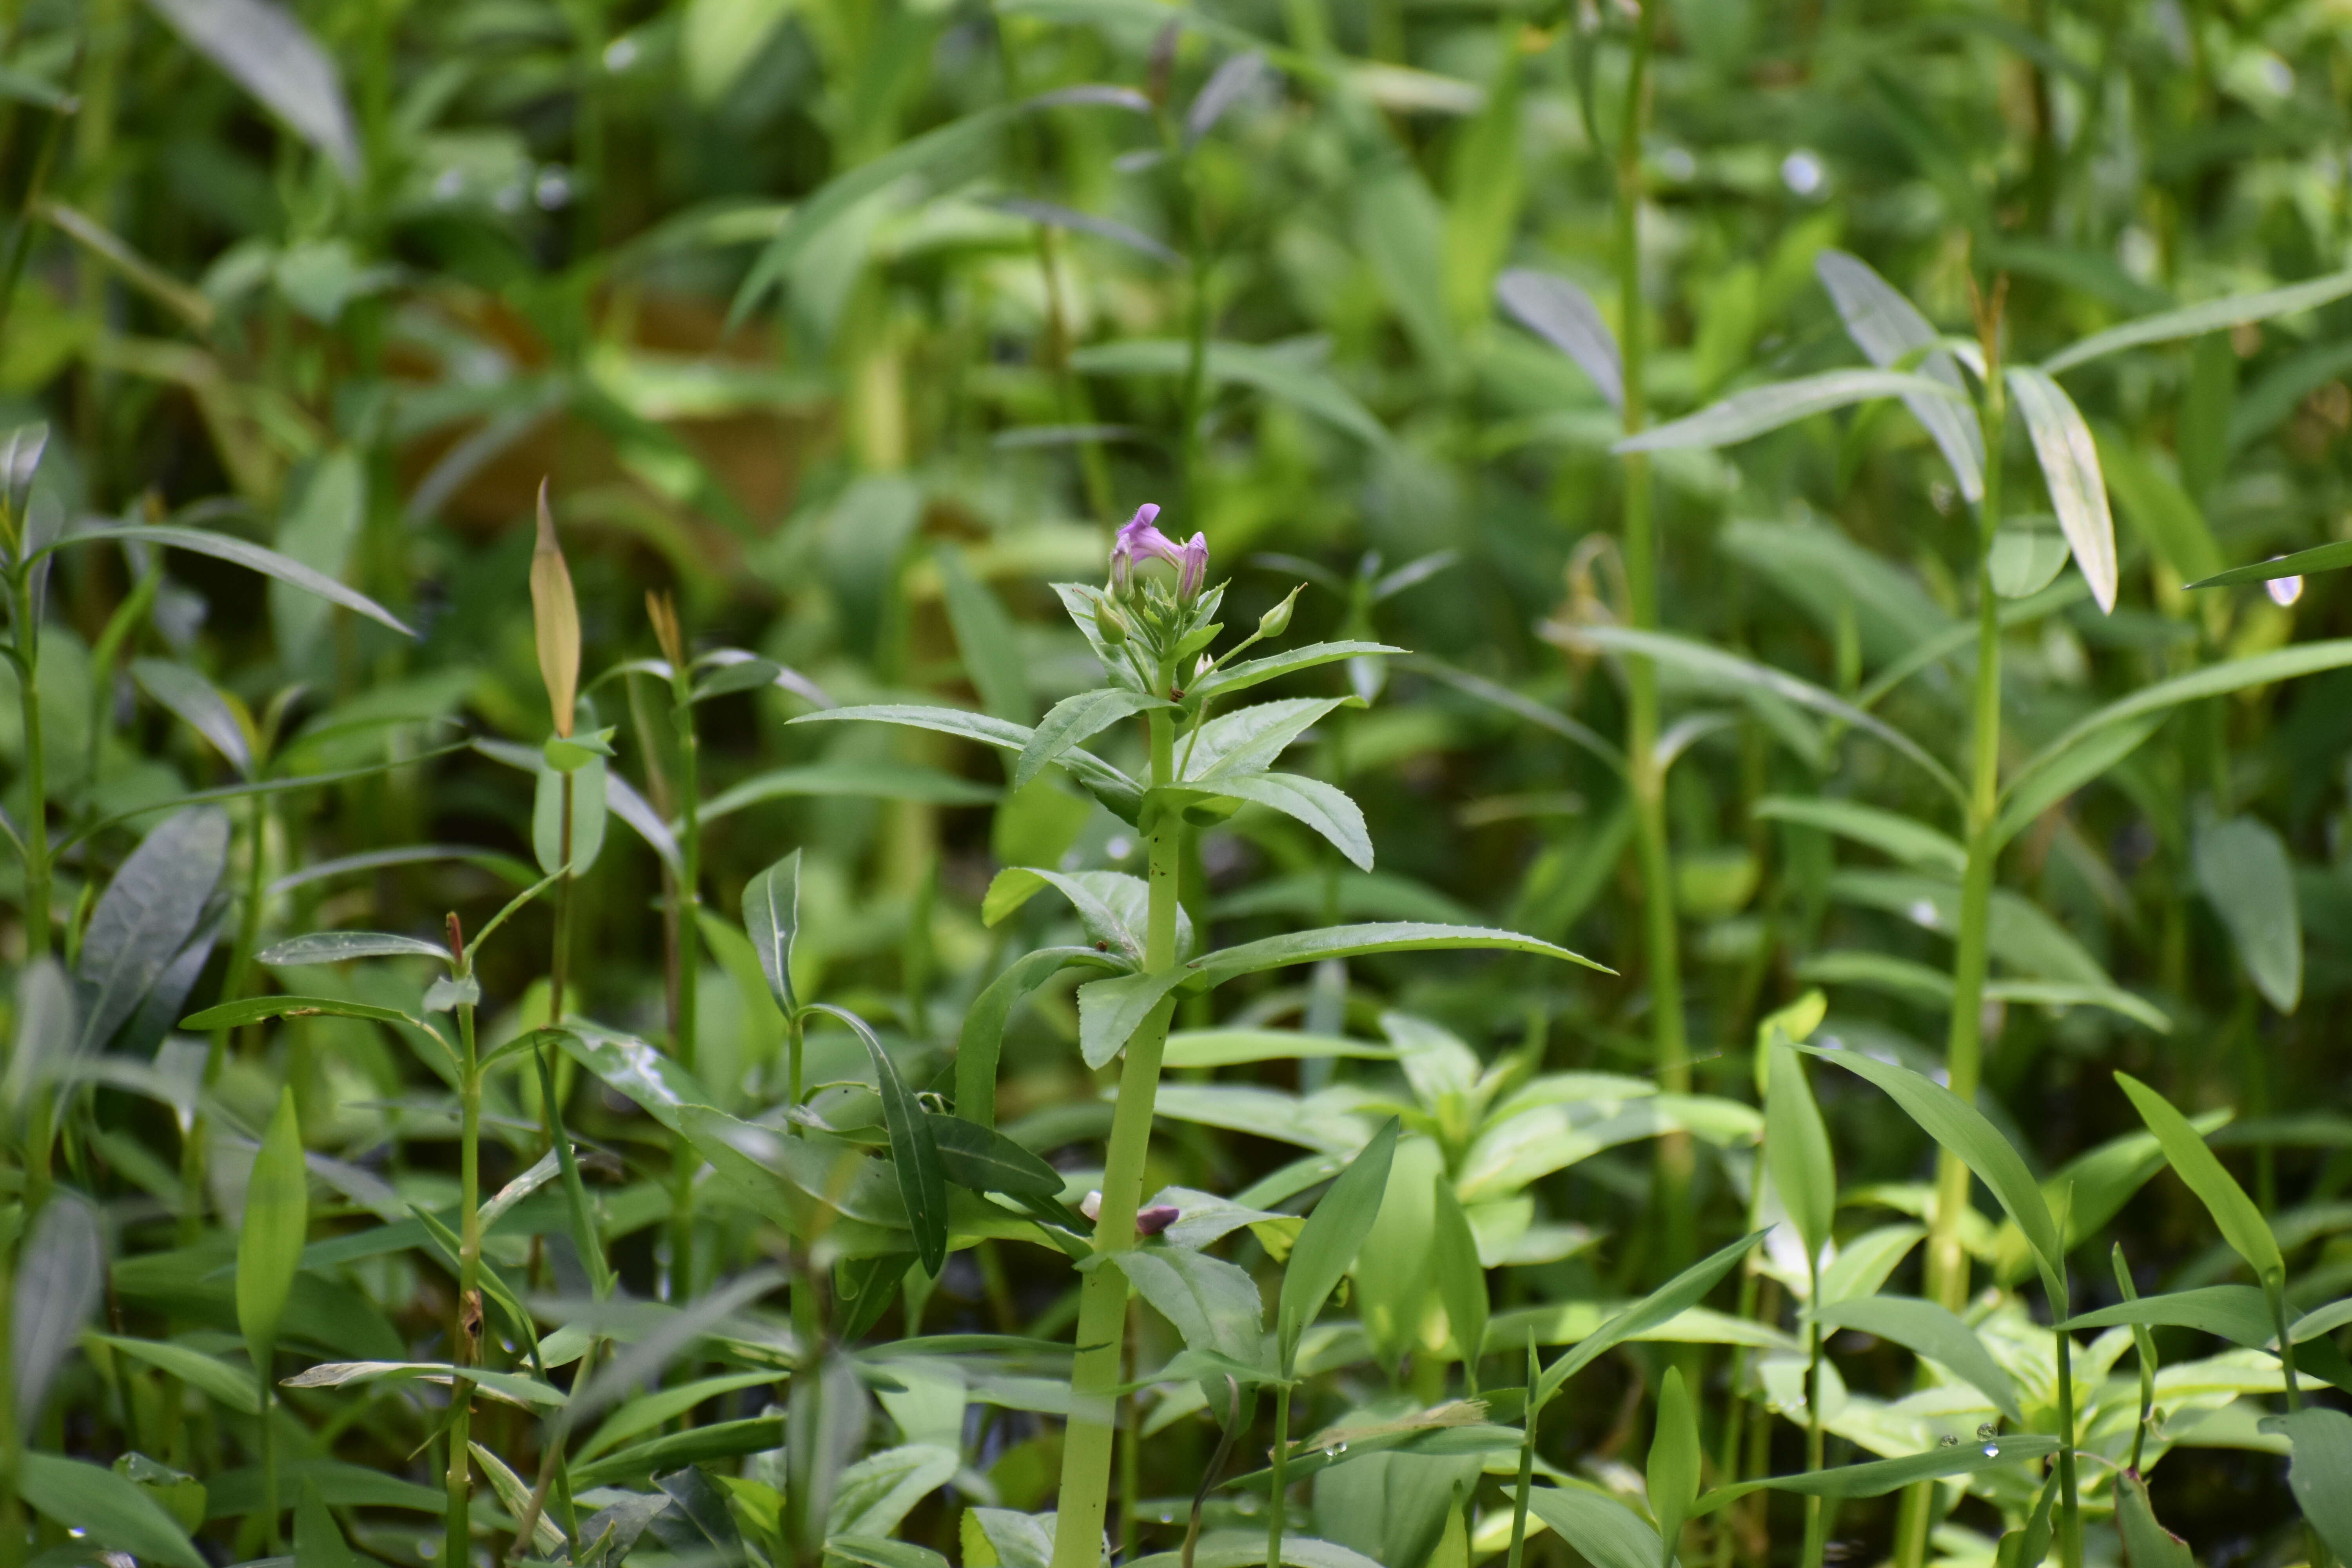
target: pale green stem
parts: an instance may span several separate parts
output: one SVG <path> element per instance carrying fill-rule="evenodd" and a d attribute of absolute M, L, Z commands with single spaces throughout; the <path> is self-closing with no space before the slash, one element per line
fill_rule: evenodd
<path fill-rule="evenodd" d="M 1671 858 L 1664 815 L 1664 772 L 1657 763 L 1660 711 L 1654 665 L 1644 657 L 1628 658 L 1628 785 L 1633 800 L 1656 1069 L 1661 1089 L 1685 1094 L 1690 1082 Z M 1641 154 L 1648 108 L 1649 69 L 1658 5 L 1643 5 L 1638 12 L 1616 153 L 1616 257 L 1623 397 L 1623 429 L 1631 436 L 1646 426 L 1646 322 L 1643 301 L 1639 220 L 1644 190 Z M 1623 544 L 1631 616 L 1637 629 L 1658 629 L 1658 551 L 1649 458 L 1638 452 L 1624 458 Z M 1671 1133 L 1657 1143 L 1665 1243 L 1660 1275 L 1670 1276 L 1689 1262 L 1695 1235 L 1687 1198 L 1693 1153 L 1687 1136 Z"/>
<path fill-rule="evenodd" d="M 1287 1448 L 1290 1441 L 1290 1389 L 1287 1381 L 1277 1386 L 1267 1528 L 1266 1568 L 1280 1568 L 1286 1517 L 1287 1487 L 1286 1473 Z M 1292 1370 L 1285 1366 L 1286 1376 Z"/>
<path fill-rule="evenodd" d="M 1999 800 L 1999 763 L 2001 729 L 1999 601 L 1990 577 L 1990 546 L 2000 524 L 2001 500 L 2000 437 L 2006 410 L 1998 364 L 1990 364 L 1979 415 L 1987 456 L 1979 525 L 1975 679 L 1971 708 L 1971 773 L 1965 826 L 1966 856 L 1954 963 L 1954 984 L 1947 1047 L 1948 1083 L 1953 1093 L 1972 1104 L 1980 1080 L 1983 996 L 1988 970 L 1990 897 L 1998 849 L 1994 836 Z M 1938 1147 L 1935 1202 L 1926 1258 L 1927 1296 L 1954 1311 L 1964 1306 L 1969 1291 L 1969 1263 L 1960 1240 L 1960 1225 L 1969 1209 L 1970 1172 L 1952 1151 Z M 1899 1568 L 1921 1568 L 1933 1524 L 1935 1482 L 1906 1489 L 1898 1524 L 1895 1559 Z"/>
<path fill-rule="evenodd" d="M 696 1073 L 698 1051 L 698 977 L 701 966 L 699 928 L 701 853 L 698 790 L 698 742 L 687 672 L 682 668 L 674 671 L 673 712 L 679 752 L 680 864 L 677 923 L 679 972 L 675 1057 L 688 1075 Z M 670 1300 L 683 1303 L 692 1295 L 693 1211 L 693 1176 L 698 1163 L 683 1135 L 673 1140 L 674 1186 L 671 1232 Z"/>
<path fill-rule="evenodd" d="M 2058 1545 L 2062 1568 L 2084 1568 L 2084 1548 L 2075 1454 L 2075 1424 L 2072 1371 L 2072 1339 L 2063 1330 L 2053 1330 L 2058 1386 L 2058 1436 L 2060 1443 L 2057 1458 L 2060 1485 Z M 2062 1310 L 2057 1303 L 2053 1303 L 2053 1310 Z"/>
<path fill-rule="evenodd" d="M 23 826 L 26 868 L 25 910 L 26 963 L 47 956 L 52 944 L 52 860 L 47 831 L 46 759 L 37 689 L 39 642 L 34 587 L 37 565 L 18 570 L 14 579 L 16 635 L 26 777 L 26 820 Z"/>
<path fill-rule="evenodd" d="M 479 1207 L 479 1140 L 481 1082 L 476 1040 L 474 1007 L 461 1005 L 457 1010 L 462 1053 L 461 1105 L 461 1241 L 457 1327 L 453 1338 L 453 1361 L 459 1366 L 476 1365 L 478 1339 L 468 1322 L 478 1322 L 482 1233 Z M 453 1382 L 448 1463 L 446 1474 L 444 1563 L 462 1564 L 470 1562 L 470 1405 L 475 1384 L 462 1377 Z"/>
<path fill-rule="evenodd" d="M 1540 1377 L 1540 1363 L 1532 1330 L 1528 1341 L 1525 1404 L 1523 1407 L 1523 1434 L 1514 1492 L 1513 1524 L 1506 1568 L 1522 1568 L 1524 1554 L 1539 1410 L 1536 1398 Z"/>
<path fill-rule="evenodd" d="M 1095 1568 L 1100 1557 L 1113 1449 L 1115 1390 L 1119 1379 L 1128 1281 L 1110 1256 L 1132 1247 L 1163 1049 L 1175 999 L 1171 995 L 1153 1009 L 1127 1046 L 1108 1150 L 1095 1245 L 1097 1261 L 1081 1281 L 1072 1384 L 1072 1414 L 1066 1426 L 1053 1568 Z M 1149 806 L 1149 911 L 1145 967 L 1150 973 L 1165 971 L 1177 962 L 1181 815 Z M 1166 710 L 1149 714 L 1152 784 L 1164 786 L 1172 777 L 1174 726 Z"/>
<path fill-rule="evenodd" d="M 1806 1469 L 1809 1474 L 1822 1469 L 1824 1460 L 1823 1394 L 1825 1377 L 1821 1325 L 1815 1313 L 1820 1304 L 1820 1271 L 1818 1253 L 1808 1259 L 1811 1282 L 1807 1316 L 1808 1373 L 1806 1405 Z M 1801 1561 L 1804 1568 L 1822 1568 L 1826 1546 L 1826 1500 L 1816 1494 L 1805 1498 L 1804 1537 Z"/>

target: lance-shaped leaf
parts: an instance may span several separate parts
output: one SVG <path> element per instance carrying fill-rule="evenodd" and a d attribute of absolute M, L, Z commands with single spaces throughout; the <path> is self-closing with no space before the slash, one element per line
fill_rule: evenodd
<path fill-rule="evenodd" d="M 1847 1068 L 1884 1089 L 1928 1135 L 1973 1171 L 2018 1225 L 2032 1250 L 2053 1310 L 2062 1314 L 2067 1310 L 2063 1244 L 2040 1188 L 2016 1150 L 1980 1112 L 1943 1086 L 1917 1073 L 1850 1050 L 1799 1046 L 1794 1048 Z"/>
<path fill-rule="evenodd" d="M 2117 1072 L 2115 1077 L 2164 1151 L 2165 1157 L 2206 1207 L 2225 1239 L 2266 1286 L 2284 1282 L 2284 1262 L 2275 1236 L 2255 1205 L 2222 1165 L 2189 1120 L 2152 1089 L 2126 1073 Z"/>
<path fill-rule="evenodd" d="M 1357 1256 L 1378 1215 L 1386 1189 L 1401 1123 L 1392 1117 L 1342 1172 L 1306 1219 L 1285 1266 L 1276 1314 L 1282 1369 L 1287 1373 L 1294 1363 L 1298 1342 Z"/>
<path fill-rule="evenodd" d="M 1111 1253 L 1108 1260 L 1121 1270 L 1137 1291 L 1176 1329 L 1189 1350 L 1212 1352 L 1244 1364 L 1255 1365 L 1262 1351 L 1264 1306 L 1258 1285 L 1244 1269 L 1202 1253 L 1179 1247 L 1142 1247 Z"/>
<path fill-rule="evenodd" d="M 1012 781 L 1013 788 L 1023 787 L 1067 751 L 1121 721 L 1144 711 L 1173 706 L 1165 700 L 1147 693 L 1106 687 L 1079 693 L 1058 702 L 1036 727 L 1020 753 Z"/>
<path fill-rule="evenodd" d="M 1912 866 L 1946 870 L 1957 877 L 1965 868 L 1965 847 L 1950 836 L 1913 818 L 1855 801 L 1825 797 L 1771 795 L 1755 801 L 1750 815 L 1768 820 L 1785 821 L 1820 829 L 1868 846 Z"/>
<path fill-rule="evenodd" d="M 1916 356 L 1917 374 L 1943 384 L 1957 396 L 1966 393 L 1954 356 L 1942 347 L 1942 336 L 1911 302 L 1859 258 L 1840 250 L 1825 249 L 1815 259 L 1816 273 L 1842 315 L 1849 335 L 1877 367 L 1889 368 Z M 1909 393 L 1903 399 L 1943 454 L 1965 499 L 1974 503 L 1983 497 L 1983 447 L 1979 427 L 1963 403 Z"/>
<path fill-rule="evenodd" d="M 902 763 L 828 761 L 763 771 L 704 802 L 697 815 L 703 825 L 770 799 L 834 795 L 960 805 L 987 804 L 1000 797 L 996 789 L 934 768 Z M 683 825 L 674 822 L 668 826 L 674 834 Z"/>
<path fill-rule="evenodd" d="M 308 1228 L 308 1173 L 291 1088 L 284 1089 L 265 1133 L 248 1180 L 237 1247 L 235 1297 L 238 1322 L 257 1375 L 267 1379 L 280 1325 L 299 1268 Z"/>
<path fill-rule="evenodd" d="M 1068 966 L 1118 968 L 1118 962 L 1087 947 L 1056 947 L 1034 951 L 1017 959 L 986 985 L 966 1011 L 959 1039 L 955 1070 L 957 1116 L 987 1127 L 993 1126 L 997 1070 L 1003 1031 L 1013 1009 L 1051 975 Z"/>
<path fill-rule="evenodd" d="M 2048 374 L 2032 366 L 2014 365 L 2007 369 L 2006 381 L 2028 428 L 2053 505 L 2074 556 L 2103 611 L 2114 610 L 2118 574 L 2112 518 L 2095 444 L 2088 426 L 2070 397 Z"/>
<path fill-rule="evenodd" d="M 2011 1422 L 2022 1424 L 2023 1418 L 2013 1383 L 1977 1334 L 1959 1317 L 1940 1304 L 1916 1297 L 1870 1296 L 1824 1303 L 1814 1310 L 1814 1318 L 1826 1328 L 1849 1328 L 1886 1340 L 1938 1363 L 1984 1394 Z"/>
<path fill-rule="evenodd" d="M 1454 1342 L 1464 1362 L 1472 1394 L 1476 1393 L 1478 1361 L 1486 1342 L 1490 1315 L 1490 1304 L 1475 1233 L 1450 1179 L 1442 1171 L 1433 1178 L 1433 1219 L 1430 1254 L 1439 1299 L 1444 1309 Z"/>
<path fill-rule="evenodd" d="M 1529 952 L 1568 961 L 1610 973 L 1604 965 L 1538 939 L 1491 929 L 1423 922 L 1384 922 L 1333 927 L 1269 938 L 1205 955 L 1174 970 L 1122 975 L 1079 987 L 1082 1056 L 1096 1067 L 1113 1058 L 1155 1006 L 1180 986 L 1191 992 L 1205 991 L 1242 974 L 1303 963 L 1388 952 L 1478 949 Z"/>
<path fill-rule="evenodd" d="M 862 1042 L 876 1073 L 898 1187 L 925 1272 L 936 1276 L 945 1262 L 948 1236 L 946 1180 L 929 1117 L 900 1077 L 894 1063 L 870 1027 L 857 1015 L 829 1004 L 813 1004 L 811 1007 L 845 1022 Z"/>
<path fill-rule="evenodd" d="M 2286 1415 L 2266 1417 L 2260 1425 L 2264 1433 L 2286 1436 L 2293 1447 L 2289 1483 L 2306 1520 L 2341 1560 L 2352 1556 L 2352 1417 L 2340 1411 L 2315 1406 Z"/>
<path fill-rule="evenodd" d="M 1727 688 L 1754 689 L 1816 711 L 1872 734 L 1920 767 L 1958 802 L 1965 803 L 1966 793 L 1949 769 L 1910 738 L 1876 717 L 1818 686 L 1769 666 L 1686 638 L 1620 626 L 1555 625 L 1545 633 L 1550 639 L 1580 651 L 1601 650 L 1643 656 Z"/>
<path fill-rule="evenodd" d="M 87 1337 L 118 1352 L 163 1371 L 231 1410 L 251 1416 L 260 1415 L 262 1393 L 249 1370 L 189 1346 L 171 1342 L 94 1333 Z"/>
<path fill-rule="evenodd" d="M 1612 407 L 1623 407 L 1622 361 L 1613 332 L 1586 291 L 1569 279 L 1532 269 L 1514 268 L 1502 272 L 1496 283 L 1496 299 L 1516 320 L 1576 363 Z"/>
<path fill-rule="evenodd" d="M 179 525 L 131 525 L 101 524 L 83 527 L 52 544 L 52 549 L 104 540 L 135 542 L 191 551 L 247 567 L 359 613 L 410 637 L 416 635 L 376 602 L 315 571 L 277 552 L 232 536 Z"/>
<path fill-rule="evenodd" d="M 2104 775 L 2139 747 L 2163 723 L 2163 714 L 2146 714 L 2089 732 L 2045 765 L 2032 764 L 2013 782 L 1993 829 L 1994 845 L 2000 847 L 2074 792 Z"/>
<path fill-rule="evenodd" d="M 12 1326 L 16 1413 L 20 1431 L 28 1441 L 37 1428 L 50 1388 L 100 1300 L 107 1259 L 98 1215 L 89 1201 L 72 1192 L 58 1192 L 40 1211 L 16 1262 Z"/>
<path fill-rule="evenodd" d="M 1836 1204 L 1836 1173 L 1827 1130 L 1798 1056 L 1784 1040 L 1775 1039 L 1769 1047 L 1769 1089 L 1765 1110 L 1765 1154 L 1774 1187 L 1813 1261 L 1818 1262 L 1831 1238 Z"/>
<path fill-rule="evenodd" d="M 791 970 L 793 946 L 797 935 L 799 882 L 802 851 L 797 848 L 753 878 L 746 886 L 741 905 L 744 923 L 774 1002 L 789 1016 L 800 1011 Z"/>
<path fill-rule="evenodd" d="M 2187 584 L 2193 589 L 2252 584 L 2288 577 L 2299 577 L 2338 569 L 2352 564 L 2352 541 L 2341 541 L 2236 568 Z"/>
<path fill-rule="evenodd" d="M 138 684 L 152 700 L 192 727 L 241 773 L 250 777 L 254 763 L 251 739 L 228 700 L 196 671 L 164 659 L 142 658 L 132 660 L 131 672 Z"/>
<path fill-rule="evenodd" d="M 1659 1568 L 1664 1560 L 1658 1530 L 1623 1503 L 1599 1489 L 1570 1482 L 1567 1485 L 1531 1487 L 1528 1493 L 1528 1509 L 1595 1568 Z"/>
<path fill-rule="evenodd" d="M 1240 773 L 1221 773 L 1199 784 L 1166 786 L 1152 793 L 1163 798 L 1212 800 L 1226 798 L 1259 805 L 1289 816 L 1316 831 L 1361 870 L 1370 871 L 1374 864 L 1374 847 L 1361 811 L 1352 798 L 1328 782 L 1274 771 Z"/>
<path fill-rule="evenodd" d="M 2352 269 L 2278 289 L 2222 299 L 2152 315 L 2094 334 L 2045 361 L 2042 369 L 2053 375 L 2103 356 L 2131 347 L 2198 336 L 2240 325 L 2314 309 L 2352 293 Z"/>
<path fill-rule="evenodd" d="M 791 723 L 866 721 L 891 723 L 953 735 L 1016 754 L 1026 747 L 1033 732 L 1028 726 L 940 705 L 885 704 L 831 710 L 797 716 Z M 1131 823 L 1140 807 L 1141 788 L 1127 775 L 1081 748 L 1072 747 L 1060 758 L 1061 765 L 1109 809 Z"/>
<path fill-rule="evenodd" d="M 2241 961 L 2266 1000 L 2281 1012 L 2293 1013 L 2300 1001 L 2304 959 L 2302 930 L 2293 865 L 2280 835 L 2258 818 L 2243 816 L 2221 820 L 2201 819 L 2194 836 L 2193 862 L 2198 882 L 2230 931 Z"/>
<path fill-rule="evenodd" d="M 1645 1472 L 1649 1500 L 1663 1542 L 1675 1542 L 1697 1501 L 1701 1477 L 1700 1442 L 1696 1411 L 1680 1368 L 1670 1366 L 1662 1379 L 1656 1403 L 1654 1433 Z"/>
<path fill-rule="evenodd" d="M 2076 746 L 2112 725 L 2165 711 L 2182 703 L 2352 665 L 2352 637 L 2295 645 L 2210 666 L 2142 689 L 2077 721 L 2020 769 L 2004 786 L 2005 798 L 2021 795 L 2041 772 L 2058 763 Z"/>
<path fill-rule="evenodd" d="M 1187 688 L 1187 701 L 1195 706 L 1209 700 L 1225 697 L 1276 678 L 1346 659 L 1379 658 L 1402 654 L 1404 650 L 1388 645 L 1366 641 L 1348 640 L 1313 644 L 1219 668 Z"/>
<path fill-rule="evenodd" d="M 230 830 L 227 814 L 215 808 L 195 807 L 177 813 L 154 828 L 119 868 L 91 916 L 81 947 L 79 968 L 84 990 L 84 1044 L 101 1047 L 130 1018 L 197 929 L 206 905 L 226 869 Z"/>
<path fill-rule="evenodd" d="M 149 4 L 188 44 L 209 59 L 331 161 L 346 181 L 356 181 L 360 173 L 358 141 L 335 61 L 290 11 L 268 0 L 149 0 Z"/>
<path fill-rule="evenodd" d="M 321 931 L 289 939 L 255 954 L 257 962 L 270 967 L 291 967 L 334 963 L 361 958 L 420 956 L 436 959 L 446 964 L 455 962 L 446 945 L 400 934 L 363 931 Z"/>
<path fill-rule="evenodd" d="M 1766 384 L 1738 392 L 1690 416 L 1622 438 L 1611 449 L 1622 454 L 1692 447 L 1717 447 L 1739 443 L 1815 415 L 1863 401 L 1892 396 L 1961 401 L 1961 395 L 1941 382 L 1919 374 L 1878 369 L 1844 369 Z"/>
<path fill-rule="evenodd" d="M 1066 1185 L 1062 1173 L 1028 1150 L 991 1127 L 959 1116 L 924 1113 L 945 1179 L 971 1190 L 1056 1199 Z"/>
<path fill-rule="evenodd" d="M 1765 1236 L 1764 1230 L 1748 1235 L 1690 1267 L 1587 1335 L 1541 1373 L 1528 1404 L 1538 1410 L 1578 1372 L 1617 1345 L 1644 1335 L 1696 1305 Z"/>
<path fill-rule="evenodd" d="M 2116 1483 L 2116 1517 L 2126 1560 L 2132 1568 L 2197 1568 L 2196 1561 L 2186 1542 L 2165 1528 L 2155 1514 L 2144 1479 L 2128 1472 L 2117 1477 Z"/>
<path fill-rule="evenodd" d="M 97 1465 L 37 1451 L 20 1456 L 17 1481 L 19 1494 L 32 1509 L 58 1524 L 83 1533 L 91 1542 L 175 1568 L 207 1568 L 207 1563 L 177 1522 L 148 1491 L 126 1477 Z"/>
<path fill-rule="evenodd" d="M 1916 1455 L 1747 1481 L 1711 1489 L 1699 1499 L 1696 1513 L 1702 1515 L 1750 1492 L 1768 1489 L 1829 1498 L 1847 1499 L 1881 1496 L 1919 1481 L 1970 1474 L 2051 1456 L 2059 1447 L 2055 1438 L 2039 1436 L 2015 1436 L 1939 1447 Z"/>
<path fill-rule="evenodd" d="M 2070 1332 L 2127 1325 L 2138 1328 L 2160 1326 L 2187 1328 L 2222 1338 L 2248 1349 L 2263 1349 L 2276 1339 L 2275 1324 L 2265 1292 L 2254 1286 L 2227 1284 L 2188 1289 L 2148 1297 L 2137 1297 L 2068 1319 L 2061 1327 Z M 2298 1324 L 2290 1327 L 2299 1343 L 2303 1337 Z"/>

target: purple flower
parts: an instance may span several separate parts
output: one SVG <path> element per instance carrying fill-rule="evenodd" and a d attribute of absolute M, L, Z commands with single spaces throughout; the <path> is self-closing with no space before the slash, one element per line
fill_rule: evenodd
<path fill-rule="evenodd" d="M 1177 570 L 1179 600 L 1188 602 L 1196 597 L 1204 583 L 1209 552 L 1204 534 L 1197 532 L 1190 542 L 1180 545 L 1155 526 L 1160 507 L 1148 503 L 1138 508 L 1130 521 L 1119 529 L 1111 553 L 1111 584 L 1115 592 L 1124 593 L 1130 584 L 1135 565 L 1145 560 L 1163 561 Z"/>

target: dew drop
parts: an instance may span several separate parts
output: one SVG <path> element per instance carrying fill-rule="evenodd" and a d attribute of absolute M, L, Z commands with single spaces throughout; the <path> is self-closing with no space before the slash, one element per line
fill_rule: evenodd
<path fill-rule="evenodd" d="M 1997 1445 L 1988 1443 L 1983 1449 L 1984 1455 L 1989 1458 L 1999 1458 L 2000 1450 Z"/>

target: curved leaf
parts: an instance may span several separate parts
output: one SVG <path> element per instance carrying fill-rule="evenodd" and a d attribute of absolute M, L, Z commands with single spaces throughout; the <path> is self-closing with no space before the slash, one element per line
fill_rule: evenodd
<path fill-rule="evenodd" d="M 1956 1314 L 1939 1303 L 1919 1298 L 1872 1296 L 1824 1303 L 1812 1315 L 1825 1327 L 1853 1329 L 1889 1341 L 1940 1364 L 1986 1394 L 2011 1422 L 2021 1424 L 2024 1419 L 2013 1384 L 1974 1331 Z"/>
<path fill-rule="evenodd" d="M 1611 449 L 1621 454 L 1688 447 L 1715 447 L 1736 444 L 1823 412 L 1879 397 L 1918 397 L 1961 403 L 1963 395 L 1942 382 L 1923 375 L 1879 369 L 1844 369 L 1744 389 L 1694 414 L 1619 439 Z"/>
<path fill-rule="evenodd" d="M 191 551 L 247 567 L 364 616 L 406 637 L 417 635 L 373 600 L 313 570 L 275 552 L 235 537 L 179 525 L 96 524 L 83 527 L 58 541 L 50 549 L 102 540 L 135 542 Z"/>

